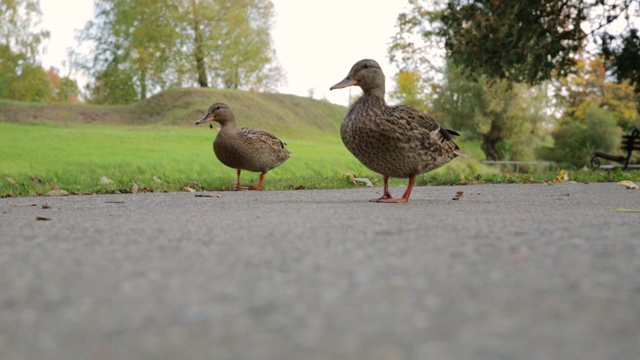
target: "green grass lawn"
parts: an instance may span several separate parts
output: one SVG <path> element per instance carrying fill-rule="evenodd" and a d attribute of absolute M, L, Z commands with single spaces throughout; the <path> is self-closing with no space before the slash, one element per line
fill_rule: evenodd
<path fill-rule="evenodd" d="M 101 125 L 61 125 L 50 123 L 35 123 L 21 124 L 0 122 L 0 196 L 44 195 L 53 188 L 63 189 L 71 193 L 114 193 L 130 191 L 134 181 L 142 191 L 183 191 L 185 186 L 200 190 L 218 190 L 231 189 L 235 182 L 235 171 L 219 163 L 212 152 L 212 141 L 217 132 L 206 127 Z M 310 189 L 350 187 L 355 186 L 347 179 L 340 178 L 345 172 L 368 178 L 375 184 L 381 184 L 381 176 L 366 169 L 345 149 L 338 136 L 315 136 L 306 140 L 303 133 L 292 138 L 283 138 L 294 157 L 267 175 L 264 186 L 266 190 L 305 188 Z M 417 185 L 460 183 L 461 179 L 492 182 L 537 182 L 551 179 L 553 174 L 524 175 L 518 174 L 500 174 L 495 169 L 479 165 L 482 153 L 477 144 L 460 144 L 472 156 L 464 159 L 458 159 L 438 170 L 420 177 Z M 242 180 L 243 184 L 256 184 L 258 173 L 243 172 Z M 605 173 L 598 173 L 592 181 L 607 181 Z M 405 185 L 407 180 L 393 180 L 392 185 Z M 113 180 L 113 184 L 101 184 L 102 177 Z M 163 181 L 156 183 L 154 176 Z"/>

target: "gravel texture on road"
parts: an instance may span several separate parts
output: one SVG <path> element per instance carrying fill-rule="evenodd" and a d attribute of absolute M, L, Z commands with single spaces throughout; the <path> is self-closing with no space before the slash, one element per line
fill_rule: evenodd
<path fill-rule="evenodd" d="M 636 359 L 640 353 L 640 213 L 622 212 L 613 209 L 640 209 L 640 190 L 628 190 L 616 183 L 479 185 L 415 188 L 409 204 L 380 204 L 367 201 L 381 195 L 382 188 L 302 191 L 220 192 L 221 198 L 196 197 L 194 193 L 165 193 L 0 199 L 0 359 L 312 359 L 560 359 L 567 360 Z M 396 197 L 404 188 L 391 188 Z"/>

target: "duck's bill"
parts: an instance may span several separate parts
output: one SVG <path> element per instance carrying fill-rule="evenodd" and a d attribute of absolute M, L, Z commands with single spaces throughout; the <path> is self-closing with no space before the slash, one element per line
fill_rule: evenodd
<path fill-rule="evenodd" d="M 214 118 L 208 114 L 201 119 L 199 120 L 195 123 L 197 125 L 209 122 L 214 121 Z"/>
<path fill-rule="evenodd" d="M 350 86 L 353 86 L 358 85 L 358 81 L 348 76 L 345 79 L 329 88 L 331 90 L 343 88 Z"/>

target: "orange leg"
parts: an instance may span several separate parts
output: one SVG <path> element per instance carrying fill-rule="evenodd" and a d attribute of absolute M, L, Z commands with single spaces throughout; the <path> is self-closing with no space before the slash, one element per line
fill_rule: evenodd
<path fill-rule="evenodd" d="M 383 175 L 384 186 L 383 195 L 381 198 L 375 199 L 371 199 L 370 202 L 385 202 L 385 200 L 393 199 L 389 191 L 388 187 L 388 183 L 389 177 L 385 175 Z"/>
<path fill-rule="evenodd" d="M 255 191 L 260 191 L 262 186 L 262 184 L 266 174 L 266 172 L 262 172 L 260 175 L 258 183 L 255 188 Z"/>
<path fill-rule="evenodd" d="M 405 192 L 402 197 L 398 198 L 392 198 L 388 190 L 388 176 L 384 176 L 384 194 L 381 198 L 376 200 L 371 200 L 373 201 L 387 203 L 407 203 L 409 199 L 412 189 L 417 179 L 417 175 L 413 175 L 409 177 L 409 183 L 407 188 Z"/>

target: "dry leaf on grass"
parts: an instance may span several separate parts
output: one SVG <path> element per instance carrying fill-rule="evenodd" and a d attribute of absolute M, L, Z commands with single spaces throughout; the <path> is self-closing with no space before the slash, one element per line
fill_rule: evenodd
<path fill-rule="evenodd" d="M 569 180 L 568 171 L 562 169 L 558 171 L 558 176 L 554 177 L 552 180 L 553 183 L 563 183 Z"/>
<path fill-rule="evenodd" d="M 184 187 L 185 190 L 189 192 L 195 192 L 197 191 L 189 187 Z"/>
<path fill-rule="evenodd" d="M 135 194 L 137 193 L 139 188 L 138 187 L 138 186 L 134 181 L 131 191 L 134 195 Z"/>
<path fill-rule="evenodd" d="M 7 177 L 5 178 L 10 184 L 15 185 L 17 185 L 17 182 L 13 179 L 11 177 Z"/>
<path fill-rule="evenodd" d="M 101 185 L 113 185 L 113 180 L 106 178 L 108 177 L 102 176 L 104 177 L 101 177 L 99 182 L 100 182 Z"/>
<path fill-rule="evenodd" d="M 350 173 L 346 173 L 341 176 L 342 180 L 347 178 L 351 181 L 353 185 L 358 185 L 358 183 L 362 183 L 366 186 L 369 187 L 373 187 L 373 185 L 371 181 L 367 178 L 359 178 L 354 175 Z"/>

